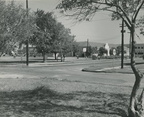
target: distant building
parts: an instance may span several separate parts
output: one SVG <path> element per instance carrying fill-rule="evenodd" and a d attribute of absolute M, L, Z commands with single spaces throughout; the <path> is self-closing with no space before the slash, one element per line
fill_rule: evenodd
<path fill-rule="evenodd" d="M 119 44 L 110 44 L 106 43 L 106 44 L 103 43 L 89 42 L 89 46 L 93 47 L 97 47 L 98 50 L 100 47 L 103 47 L 107 49 L 116 48 L 119 46 L 122 46 Z M 138 56 L 143 56 L 144 54 L 144 43 L 142 44 L 136 44 L 135 47 L 135 55 Z M 125 44 L 124 47 L 124 51 L 125 53 L 124 54 L 125 56 L 129 56 L 131 51 L 131 46 L 129 44 Z M 78 42 L 80 47 L 85 48 L 87 47 L 87 42 L 86 41 L 84 42 Z M 108 53 L 110 52 L 108 52 L 107 55 L 110 55 Z"/>
<path fill-rule="evenodd" d="M 107 51 L 107 56 L 110 56 L 110 48 L 108 43 L 107 42 L 104 46 L 104 47 Z"/>
<path fill-rule="evenodd" d="M 135 54 L 136 56 L 140 56 L 144 55 L 144 44 L 136 44 L 135 47 Z"/>
<path fill-rule="evenodd" d="M 90 52 L 90 48 L 95 47 L 97 47 L 97 50 L 99 50 L 99 48 L 104 47 L 107 51 L 106 56 L 110 56 L 110 50 L 111 48 L 115 48 L 119 45 L 117 44 L 111 44 L 105 43 L 107 44 L 94 42 L 89 42 L 87 45 L 87 41 L 83 41 L 85 42 L 78 42 L 79 46 L 83 49 L 81 49 L 81 54 L 80 52 L 79 56 L 85 56 L 83 55 L 84 53 L 83 48 L 84 50 L 88 48 L 89 48 L 88 52 L 89 50 Z M 97 54 L 99 53 L 95 53 L 93 54 Z"/>

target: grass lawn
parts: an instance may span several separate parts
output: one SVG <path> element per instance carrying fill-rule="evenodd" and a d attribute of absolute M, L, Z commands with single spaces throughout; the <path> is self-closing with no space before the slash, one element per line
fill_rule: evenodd
<path fill-rule="evenodd" d="M 132 87 L 124 87 L 113 85 L 114 86 L 103 84 L 97 84 L 74 81 L 63 80 L 53 79 L 48 79 L 44 78 L 42 79 L 29 79 L 31 80 L 23 79 L 13 79 L 14 81 L 10 83 L 12 84 L 7 86 L 5 82 L 5 86 L 10 90 L 3 90 L 1 88 L 0 96 L 0 117 L 126 117 L 127 108 L 129 101 L 129 95 Z M 17 85 L 20 84 L 20 86 Z"/>
<path fill-rule="evenodd" d="M 89 83 L 80 81 L 76 81 L 62 80 L 55 78 L 32 78 L 28 77 L 26 78 L 6 78 L 0 79 L 0 117 L 126 117 L 129 100 L 130 95 L 132 88 L 131 86 L 122 86 L 114 84 L 112 85 L 100 83 Z M 144 67 L 138 66 L 142 69 Z M 95 69 L 92 66 L 91 69 Z M 24 71 L 21 73 L 25 73 Z"/>
<path fill-rule="evenodd" d="M 82 71 L 93 72 L 102 73 L 100 72 L 109 73 L 118 73 L 129 74 L 133 74 L 133 72 L 130 66 L 130 60 L 125 60 L 125 62 L 123 68 L 124 69 L 121 69 L 121 65 L 120 61 L 117 62 L 113 64 L 109 64 L 104 66 L 99 66 L 99 67 L 96 65 L 90 66 L 88 67 L 83 69 Z M 137 58 L 136 61 L 136 66 L 143 74 L 144 72 L 144 60 L 140 59 L 141 58 Z M 102 69 L 105 68 L 107 69 Z"/>

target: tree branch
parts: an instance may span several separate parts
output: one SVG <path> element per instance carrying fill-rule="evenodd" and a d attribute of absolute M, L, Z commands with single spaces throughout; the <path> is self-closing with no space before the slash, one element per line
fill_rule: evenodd
<path fill-rule="evenodd" d="M 133 20 L 135 21 L 140 10 L 144 3 L 144 0 L 140 0 L 142 1 L 138 3 L 140 4 L 138 5 L 136 11 L 133 15 Z"/>
<path fill-rule="evenodd" d="M 117 11 L 107 9 L 107 11 L 108 11 L 118 14 L 124 21 L 128 28 L 129 29 L 131 29 L 131 24 L 130 26 L 129 22 L 125 21 L 128 20 L 124 18 L 123 15 L 118 12 L 115 12 Z M 100 10 L 100 9 L 99 8 L 99 10 Z M 102 10 L 103 10 L 103 9 L 102 8 Z"/>
<path fill-rule="evenodd" d="M 109 6 L 118 8 L 124 15 L 130 25 L 131 25 L 131 22 L 125 11 L 118 5 L 106 2 L 97 2 L 96 0 L 92 0 L 92 2 L 103 5 L 108 5 Z M 123 17 L 122 14 L 121 17 Z M 120 13 L 119 12 L 119 14 L 120 14 Z"/>

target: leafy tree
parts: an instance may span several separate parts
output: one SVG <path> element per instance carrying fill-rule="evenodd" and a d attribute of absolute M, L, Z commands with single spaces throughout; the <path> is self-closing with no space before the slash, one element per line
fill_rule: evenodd
<path fill-rule="evenodd" d="M 101 56 L 107 53 L 107 51 L 104 47 L 100 47 L 99 50 L 99 55 Z"/>
<path fill-rule="evenodd" d="M 21 24 L 19 25 L 20 26 L 15 29 L 17 30 L 14 30 L 14 32 L 16 35 L 20 43 L 20 46 L 22 44 L 26 44 L 28 39 L 30 42 L 30 44 L 32 44 L 31 41 L 32 40 L 30 40 L 34 33 L 35 32 L 37 31 L 37 27 L 35 23 L 35 17 L 34 13 L 29 12 L 28 18 L 26 15 L 25 15 L 21 22 Z"/>
<path fill-rule="evenodd" d="M 73 53 L 73 56 L 77 56 L 78 55 L 79 56 L 82 49 L 80 48 L 78 43 L 75 41 L 74 40 L 72 49 Z"/>
<path fill-rule="evenodd" d="M 115 50 L 117 49 L 113 47 L 111 48 L 110 49 L 110 55 L 113 55 L 113 50 Z"/>
<path fill-rule="evenodd" d="M 0 20 L 0 49 L 3 55 L 4 49 L 5 47 L 6 49 L 6 43 L 7 45 L 6 39 L 5 39 L 3 34 L 4 32 L 4 18 L 2 19 Z M 0 1 L 0 17 L 2 18 L 2 15 L 4 17 L 5 9 L 6 5 L 4 1 Z"/>
<path fill-rule="evenodd" d="M 55 59 L 57 59 L 56 56 L 57 53 L 61 53 L 62 54 L 61 56 L 67 53 L 72 50 L 72 45 L 74 41 L 74 36 L 71 35 L 70 29 L 65 28 L 64 25 L 56 21 L 57 20 L 53 17 L 53 13 L 49 13 L 49 12 L 46 13 L 42 10 L 37 10 L 36 14 L 35 12 L 36 18 L 37 31 L 33 34 L 31 43 L 32 42 L 35 46 L 36 45 L 38 52 L 42 53 L 43 57 L 43 60 L 45 63 L 46 53 L 54 53 L 55 55 Z"/>
<path fill-rule="evenodd" d="M 92 47 L 92 51 L 93 55 L 94 53 L 98 53 L 98 48 L 96 47 Z"/>
<path fill-rule="evenodd" d="M 87 57 L 91 56 L 92 50 L 91 46 L 88 46 L 86 51 L 86 55 Z"/>
<path fill-rule="evenodd" d="M 17 4 L 13 1 L 12 1 L 7 4 L 3 1 L 0 1 L 0 9 L 1 7 L 0 14 L 0 46 L 0 50 L 1 50 L 3 54 L 3 52 L 7 52 L 7 53 L 15 48 L 18 44 L 19 43 L 25 42 L 25 41 L 30 35 L 31 31 L 35 30 L 34 29 L 33 22 L 33 18 L 29 13 L 29 18 L 27 18 L 26 14 L 26 10 L 20 5 L 15 5 Z M 29 26 L 28 28 L 28 24 Z M 30 31 L 27 31 L 28 30 Z"/>
<path fill-rule="evenodd" d="M 138 90 L 140 87 L 141 80 L 143 76 L 143 74 L 136 68 L 135 63 L 135 32 L 137 16 L 138 16 L 140 10 L 141 10 L 144 3 L 144 0 L 62 0 L 62 2 L 56 7 L 62 10 L 63 8 L 65 13 L 67 10 L 67 15 L 69 10 L 72 15 L 72 16 L 76 16 L 75 19 L 79 21 L 85 20 L 89 21 L 92 19 L 96 12 L 101 10 L 104 11 L 108 11 L 112 12 L 112 20 L 117 19 L 122 19 L 130 31 L 132 41 L 131 42 L 132 47 L 131 54 L 131 67 L 133 72 L 135 76 L 135 82 L 131 93 L 130 100 L 130 104 L 128 110 L 128 116 L 131 117 L 143 117 L 144 115 L 143 113 L 144 107 L 143 103 L 144 99 L 142 98 L 144 94 L 143 95 L 144 91 L 142 91 L 141 95 L 138 100 Z M 72 9 L 74 11 L 73 14 L 71 13 Z M 140 109 L 138 108 L 140 105 Z"/>
<path fill-rule="evenodd" d="M 67 55 L 66 54 L 73 51 L 73 47 L 75 44 L 75 42 L 74 37 L 76 36 L 71 35 L 70 29 L 66 29 L 65 32 L 65 34 L 63 36 L 62 45 L 62 49 L 63 55 Z"/>
<path fill-rule="evenodd" d="M 47 61 L 46 60 L 46 52 L 47 54 L 50 50 L 50 45 L 49 47 L 50 43 L 49 40 L 51 37 L 50 38 L 49 34 L 42 33 L 41 31 L 36 31 L 38 32 L 34 32 L 32 37 L 31 38 L 31 43 L 36 46 L 37 51 L 38 53 L 42 53 L 43 58 L 43 62 Z"/>
<path fill-rule="evenodd" d="M 72 47 L 74 40 L 74 36 L 71 35 L 71 33 L 70 29 L 65 28 L 64 25 L 58 22 L 57 22 L 54 28 L 54 35 L 52 37 L 51 43 L 52 41 L 51 49 L 51 53 L 52 51 L 55 55 L 55 60 L 56 58 L 56 54 L 59 53 L 63 54 L 64 55 L 71 51 L 72 51 Z"/>
<path fill-rule="evenodd" d="M 1 18 L 0 23 L 0 50 L 3 52 L 1 53 L 6 52 L 7 52 L 11 50 L 15 45 L 18 40 L 17 36 L 16 35 L 17 32 L 14 31 L 19 27 L 20 23 L 21 25 L 21 20 L 23 16 L 24 11 L 21 6 L 16 6 L 14 2 L 15 1 L 10 2 L 7 4 L 6 5 L 5 1 L 0 1 L 0 20 Z"/>
<path fill-rule="evenodd" d="M 42 53 L 43 57 L 43 62 L 47 61 L 46 60 L 46 53 L 49 53 L 51 50 L 50 51 L 52 43 L 51 42 L 54 28 L 52 27 L 55 27 L 56 21 L 54 17 L 53 18 L 53 13 L 49 13 L 49 12 L 46 13 L 42 10 L 37 10 L 37 12 L 35 12 L 36 17 L 36 21 L 37 31 L 33 33 L 32 39 L 31 43 L 32 41 L 35 46 L 36 44 L 36 47 L 39 53 Z"/>
<path fill-rule="evenodd" d="M 119 55 L 121 54 L 121 49 L 122 51 L 121 46 L 118 46 L 116 50 L 118 51 L 116 52 L 118 56 Z M 126 53 L 125 49 L 124 52 L 125 53 Z"/>

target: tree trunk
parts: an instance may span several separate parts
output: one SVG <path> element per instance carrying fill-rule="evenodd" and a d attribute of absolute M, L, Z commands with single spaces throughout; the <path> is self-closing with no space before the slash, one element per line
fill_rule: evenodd
<path fill-rule="evenodd" d="M 140 87 L 141 80 L 143 76 L 143 74 L 136 68 L 135 63 L 135 22 L 133 21 L 131 29 L 132 46 L 131 55 L 131 67 L 135 76 L 135 81 L 131 94 L 130 99 L 130 103 L 128 111 L 129 114 L 128 117 L 144 117 L 143 108 L 144 110 L 143 103 L 144 99 L 143 96 L 144 98 L 143 94 L 144 96 L 144 91 L 142 91 L 141 95 L 138 99 L 138 91 Z"/>
<path fill-rule="evenodd" d="M 47 59 L 46 54 L 45 52 L 42 53 L 43 59 L 44 64 L 46 61 L 46 57 Z"/>

